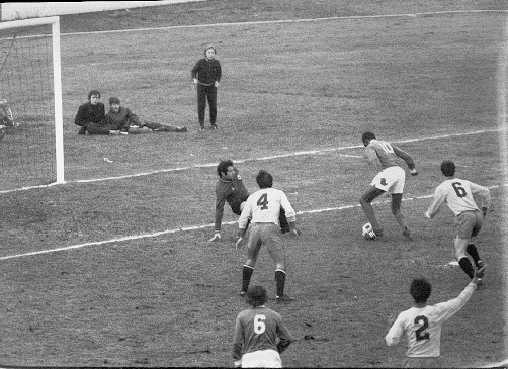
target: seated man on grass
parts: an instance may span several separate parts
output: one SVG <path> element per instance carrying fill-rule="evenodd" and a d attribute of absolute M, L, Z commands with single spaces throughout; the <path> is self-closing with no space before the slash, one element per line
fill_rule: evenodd
<path fill-rule="evenodd" d="M 120 132 L 117 126 L 106 124 L 105 119 L 105 111 L 104 104 L 99 101 L 101 96 L 100 92 L 97 90 L 91 90 L 88 94 L 88 102 L 81 104 L 75 117 L 75 124 L 81 127 L 78 132 L 78 134 L 117 134 Z"/>
<path fill-rule="evenodd" d="M 118 127 L 121 134 L 135 133 L 156 132 L 162 131 L 169 132 L 186 132 L 187 128 L 183 126 L 176 126 L 158 123 L 152 121 L 142 120 L 128 108 L 121 106 L 119 98 L 115 97 L 109 97 L 109 103 L 110 107 L 108 113 L 106 113 L 105 118 L 106 124 L 111 126 Z"/>

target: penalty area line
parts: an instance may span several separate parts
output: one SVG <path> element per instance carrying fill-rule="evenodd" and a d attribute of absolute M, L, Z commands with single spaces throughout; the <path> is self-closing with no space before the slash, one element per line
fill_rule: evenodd
<path fill-rule="evenodd" d="M 0 261 L 53 253 L 79 249 L 87 247 L 107 245 L 150 238 L 155 238 L 166 235 L 174 234 L 180 232 L 196 230 L 214 227 L 216 223 L 208 223 L 206 224 L 185 226 L 169 229 L 159 232 L 116 238 L 108 240 L 85 243 L 57 248 L 12 255 L 0 257 Z M 345 210 L 360 207 L 360 204 L 348 204 L 340 206 L 298 211 L 295 214 L 300 215 L 311 214 Z M 403 198 L 403 201 L 413 201 L 431 198 L 433 195 L 424 195 L 420 196 Z M 508 183 L 505 184 L 490 186 L 489 189 L 495 189 L 508 186 Z M 375 201 L 373 205 L 381 204 L 390 202 L 391 200 Z M 237 223 L 237 221 L 227 221 L 222 223 L 224 225 L 232 225 Z"/>
<path fill-rule="evenodd" d="M 0 194 L 4 194 L 28 190 L 52 187 L 59 185 L 63 185 L 76 183 L 80 184 L 89 183 L 93 183 L 111 180 L 119 180 L 135 178 L 154 175 L 184 171 L 195 169 L 216 167 L 218 163 L 205 163 L 203 164 L 195 164 L 181 167 L 161 169 L 145 172 L 108 177 L 85 179 L 70 180 L 63 183 L 54 183 L 46 185 L 38 185 L 13 189 L 4 190 L 0 190 Z M 352 145 L 350 146 L 334 147 L 303 151 L 291 152 L 269 156 L 240 159 L 233 159 L 234 163 L 239 164 L 254 162 L 267 161 L 278 159 L 298 157 L 303 156 L 320 155 L 328 153 L 337 153 L 340 157 L 351 158 L 363 158 L 359 155 L 354 155 L 339 153 L 343 151 L 363 148 L 363 145 Z M 443 134 L 431 136 L 408 139 L 391 141 L 392 143 L 397 144 L 413 143 L 430 140 L 437 140 L 455 137 L 474 135 L 488 133 L 505 131 L 507 129 L 503 127 L 497 128 L 484 129 L 466 132 L 460 132 Z"/>

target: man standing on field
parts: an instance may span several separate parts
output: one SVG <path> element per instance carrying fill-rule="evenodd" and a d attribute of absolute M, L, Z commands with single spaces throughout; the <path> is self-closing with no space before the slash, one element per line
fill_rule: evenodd
<path fill-rule="evenodd" d="M 233 352 L 234 366 L 246 368 L 256 367 L 271 368 L 282 368 L 280 355 L 291 343 L 293 339 L 283 324 L 281 315 L 273 310 L 265 306 L 267 299 L 266 289 L 261 286 L 252 286 L 248 289 L 246 299 L 251 307 L 240 312 L 236 319 L 233 344 Z"/>
<path fill-rule="evenodd" d="M 286 275 L 285 266 L 285 252 L 283 247 L 279 229 L 279 218 L 281 206 L 284 209 L 291 234 L 298 236 L 300 232 L 295 226 L 295 213 L 292 207 L 283 191 L 272 188 L 273 179 L 270 173 L 261 169 L 255 179 L 260 189 L 249 196 L 242 211 L 238 224 L 239 228 L 236 248 L 241 247 L 249 219 L 251 219 L 251 224 L 249 228 L 247 246 L 247 258 L 242 271 L 242 285 L 241 296 L 246 294 L 261 246 L 265 245 L 275 265 L 276 298 L 276 302 L 287 302 L 293 299 L 284 294 L 284 288 Z"/>
<path fill-rule="evenodd" d="M 425 213 L 425 217 L 432 218 L 439 210 L 442 203 L 446 202 L 448 206 L 455 216 L 456 234 L 454 241 L 455 256 L 462 270 L 471 278 L 473 278 L 474 272 L 474 268 L 466 253 L 471 256 L 477 268 L 481 268 L 486 265 L 481 259 L 477 248 L 472 242 L 472 238 L 477 236 L 480 231 L 489 206 L 491 201 L 490 192 L 488 188 L 466 180 L 455 177 L 455 164 L 451 161 L 446 160 L 441 163 L 441 171 L 446 179 L 435 190 L 431 204 Z M 472 194 L 477 194 L 483 199 L 482 210 L 481 212 Z"/>
<path fill-rule="evenodd" d="M 383 230 L 377 221 L 371 203 L 374 199 L 388 191 L 392 194 L 392 212 L 398 222 L 403 230 L 403 234 L 407 239 L 412 240 L 410 230 L 401 211 L 401 204 L 404 188 L 406 175 L 404 169 L 400 167 L 397 161 L 400 158 L 406 162 L 410 170 L 411 175 L 417 175 L 414 162 L 410 155 L 394 145 L 384 141 L 377 140 L 374 133 L 366 131 L 362 135 L 362 141 L 365 147 L 365 154 L 370 165 L 379 170 L 378 166 L 380 165 L 381 169 L 371 181 L 370 186 L 360 199 L 360 203 L 364 212 L 372 226 L 375 236 L 379 237 L 383 236 Z"/>
<path fill-rule="evenodd" d="M 472 280 L 456 298 L 433 305 L 427 305 L 427 301 L 431 293 L 431 285 L 425 278 L 415 279 L 411 282 L 410 292 L 415 302 L 414 306 L 404 311 L 399 314 L 385 338 L 386 342 L 388 346 L 393 346 L 398 344 L 403 336 L 406 337 L 408 346 L 407 353 L 407 358 L 404 364 L 404 368 L 428 368 L 441 367 L 439 359 L 440 355 L 440 345 L 442 324 L 453 315 L 462 308 L 471 297 L 483 275 L 485 266 L 475 272 Z"/>

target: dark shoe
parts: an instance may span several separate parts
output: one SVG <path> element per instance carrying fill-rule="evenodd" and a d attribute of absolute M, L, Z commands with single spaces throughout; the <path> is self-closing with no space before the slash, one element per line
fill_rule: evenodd
<path fill-rule="evenodd" d="M 218 126 L 215 124 L 211 124 L 211 127 L 210 128 L 214 130 L 214 129 L 218 129 Z"/>
<path fill-rule="evenodd" d="M 199 127 L 198 130 L 200 132 L 204 131 L 204 127 Z"/>
<path fill-rule="evenodd" d="M 241 292 L 240 290 L 240 296 L 243 297 L 246 295 L 246 291 L 242 290 Z"/>
<path fill-rule="evenodd" d="M 479 260 L 477 264 L 477 268 L 480 269 L 485 267 L 486 265 L 484 261 L 483 260 Z"/>
<path fill-rule="evenodd" d="M 86 127 L 81 127 L 78 132 L 78 134 L 84 134 L 82 135 L 86 134 Z"/>
<path fill-rule="evenodd" d="M 285 294 L 284 295 L 275 297 L 276 303 L 286 303 L 290 302 L 294 300 L 295 299 Z"/>
<path fill-rule="evenodd" d="M 411 235 L 410 229 L 406 226 L 403 231 L 403 233 L 402 233 L 405 238 L 411 241 L 413 241 L 413 239 Z"/>
<path fill-rule="evenodd" d="M 383 237 L 384 233 L 383 229 L 381 228 L 377 229 L 373 229 L 373 231 L 375 235 L 376 239 L 377 238 Z"/>

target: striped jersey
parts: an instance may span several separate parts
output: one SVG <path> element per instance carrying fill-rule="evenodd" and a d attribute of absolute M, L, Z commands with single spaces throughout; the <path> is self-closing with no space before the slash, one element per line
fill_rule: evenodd
<path fill-rule="evenodd" d="M 440 341 L 442 324 L 460 309 L 471 297 L 477 286 L 475 283 L 471 282 L 466 286 L 456 298 L 433 305 L 427 305 L 423 307 L 413 307 L 400 313 L 385 338 L 387 345 L 392 346 L 398 344 L 404 334 L 407 340 L 408 348 L 406 353 L 408 357 L 440 357 Z"/>
<path fill-rule="evenodd" d="M 271 187 L 261 189 L 251 194 L 248 198 L 239 219 L 239 228 L 243 229 L 247 226 L 247 222 L 250 216 L 252 223 L 260 222 L 269 223 L 273 223 L 279 226 L 279 215 L 281 206 L 284 210 L 288 222 L 295 222 L 295 212 L 283 191 Z"/>

